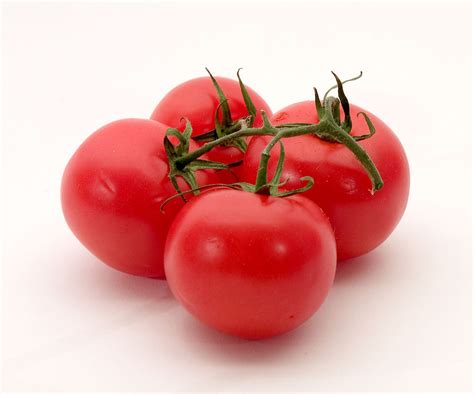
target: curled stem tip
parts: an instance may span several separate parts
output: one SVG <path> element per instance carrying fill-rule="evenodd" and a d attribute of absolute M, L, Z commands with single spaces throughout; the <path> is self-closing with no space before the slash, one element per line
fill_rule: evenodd
<path fill-rule="evenodd" d="M 222 103 L 221 109 L 222 113 L 222 124 L 226 127 L 230 126 L 232 124 L 232 120 L 231 111 L 225 95 L 219 84 L 207 67 L 206 66 L 206 71 L 207 71 L 211 79 L 215 89 L 218 96 L 219 102 Z"/>
<path fill-rule="evenodd" d="M 358 76 L 345 80 L 341 82 L 342 84 L 343 85 L 348 82 L 354 81 L 359 79 L 362 77 L 363 73 L 361 70 Z M 324 95 L 323 100 L 324 101 L 332 90 L 336 89 L 339 86 L 336 84 L 328 89 Z M 334 72 L 330 71 L 334 74 L 332 75 L 335 75 Z"/>

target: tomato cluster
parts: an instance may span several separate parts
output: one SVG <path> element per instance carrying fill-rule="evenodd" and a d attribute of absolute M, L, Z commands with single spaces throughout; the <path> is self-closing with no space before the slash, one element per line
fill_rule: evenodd
<path fill-rule="evenodd" d="M 85 247 L 106 264 L 125 273 L 167 280 L 174 295 L 200 321 L 225 333 L 253 339 L 269 337 L 292 330 L 313 315 L 327 296 L 334 278 L 337 262 L 365 254 L 379 245 L 390 235 L 404 213 L 409 193 L 409 167 L 403 148 L 395 134 L 376 116 L 348 103 L 341 81 L 336 75 L 338 98 L 325 95 L 322 103 L 315 88 L 315 100 L 293 104 L 273 114 L 265 101 L 241 81 L 213 76 L 196 78 L 173 88 L 157 105 L 150 119 L 123 119 L 107 124 L 88 137 L 72 156 L 64 172 L 61 189 L 62 209 L 69 227 Z"/>

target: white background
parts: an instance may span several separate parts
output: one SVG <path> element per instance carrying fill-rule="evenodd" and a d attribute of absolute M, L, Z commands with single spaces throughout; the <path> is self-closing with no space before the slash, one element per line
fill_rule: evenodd
<path fill-rule="evenodd" d="M 414 4 L 385 5 L 330 2 L 310 5 L 294 3 L 228 6 L 169 4 L 5 4 L 3 11 L 3 93 L 4 247 L 2 274 L 3 344 L 3 390 L 263 390 L 267 391 L 400 390 L 469 390 L 471 382 L 471 85 L 471 14 L 470 5 Z M 94 130 L 112 120 L 125 117 L 148 117 L 161 97 L 177 83 L 203 74 L 206 65 L 217 75 L 233 76 L 239 66 L 245 81 L 265 97 L 274 110 L 298 100 L 311 99 L 313 84 L 323 90 L 332 84 L 330 69 L 347 79 L 364 69 L 366 76 L 346 88 L 350 99 L 381 117 L 397 133 L 406 148 L 412 171 L 412 189 L 407 213 L 391 238 L 371 254 L 339 266 L 334 286 L 322 309 L 300 329 L 272 340 L 248 342 L 219 334 L 197 323 L 172 297 L 165 282 L 127 276 L 107 268 L 81 246 L 64 223 L 59 202 L 59 185 L 64 165 L 77 146 Z"/>

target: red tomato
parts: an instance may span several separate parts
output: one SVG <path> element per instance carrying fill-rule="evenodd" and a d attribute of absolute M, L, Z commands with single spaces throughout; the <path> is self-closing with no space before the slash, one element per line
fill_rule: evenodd
<path fill-rule="evenodd" d="M 214 86 L 210 77 L 201 77 L 184 82 L 173 89 L 159 102 L 150 118 L 175 128 L 182 130 L 184 125 L 180 118 L 185 117 L 191 122 L 193 129 L 193 136 L 198 136 L 215 129 L 214 120 L 216 111 L 219 104 L 219 99 Z M 243 99 L 238 81 L 222 77 L 215 77 L 226 97 L 230 108 L 233 121 L 249 116 Z M 219 147 L 208 153 L 210 159 L 228 164 L 242 160 L 243 154 L 237 147 Z M 259 128 L 262 124 L 260 110 L 265 110 L 269 117 L 273 114 L 266 102 L 251 88 L 247 87 L 248 92 L 257 110 L 257 114 L 254 125 Z"/>
<path fill-rule="evenodd" d="M 179 213 L 170 229 L 165 249 L 165 270 L 170 288 L 179 301 L 195 316 L 206 324 L 225 333 L 251 339 L 265 338 L 284 333 L 297 327 L 313 315 L 323 302 L 333 282 L 336 263 L 336 247 L 332 229 L 325 215 L 318 206 L 302 196 L 279 198 L 232 190 L 219 190 L 206 192 L 190 201 Z"/>
<path fill-rule="evenodd" d="M 163 148 L 163 140 L 167 127 L 155 121 L 142 119 L 125 119 L 108 124 L 91 135 L 77 150 L 67 165 L 62 179 L 61 194 L 62 207 L 66 221 L 77 238 L 96 256 L 104 262 L 117 270 L 136 275 L 164 278 L 163 257 L 164 245 L 168 229 L 177 212 L 183 204 L 180 199 L 173 200 L 166 207 L 164 213 L 160 212 L 160 204 L 168 197 L 176 193 L 168 178 L 168 160 Z M 198 171 L 197 176 L 199 184 L 213 183 L 208 172 Z M 186 185 L 181 181 L 182 188 L 186 190 Z"/>
<path fill-rule="evenodd" d="M 323 141 L 316 137 L 310 135 L 283 139 L 286 154 L 282 179 L 289 179 L 289 183 L 281 189 L 300 187 L 300 176 L 312 176 L 316 184 L 305 195 L 320 206 L 328 216 L 335 232 L 339 261 L 362 255 L 377 247 L 391 234 L 404 213 L 407 203 L 409 191 L 409 169 L 407 159 L 403 148 L 396 136 L 380 119 L 355 105 L 351 105 L 351 115 L 353 123 L 352 135 L 362 135 L 369 132 L 363 117 L 357 117 L 357 112 L 364 111 L 370 117 L 376 129 L 376 134 L 369 139 L 360 141 L 360 145 L 366 150 L 377 167 L 384 181 L 384 187 L 373 195 L 369 192 L 371 183 L 363 167 L 346 147 L 340 144 Z M 276 113 L 271 121 L 276 125 L 295 122 L 314 123 L 318 121 L 314 102 L 308 101 L 291 105 Z M 242 166 L 237 171 L 242 181 L 254 181 L 262 150 L 268 143 L 271 137 L 253 137 L 251 141 Z M 275 146 L 270 162 L 269 175 L 274 173 L 279 153 L 279 146 Z"/>

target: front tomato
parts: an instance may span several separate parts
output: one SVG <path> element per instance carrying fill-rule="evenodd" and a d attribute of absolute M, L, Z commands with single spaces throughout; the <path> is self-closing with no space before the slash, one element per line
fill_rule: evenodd
<path fill-rule="evenodd" d="M 168 160 L 163 147 L 163 140 L 167 127 L 162 124 L 151 120 L 137 119 L 125 119 L 108 124 L 94 133 L 79 147 L 70 160 L 64 172 L 61 188 L 61 199 L 64 216 L 72 231 L 85 247 L 102 261 L 120 271 L 136 275 L 160 278 L 164 278 L 163 259 L 164 245 L 169 226 L 183 203 L 178 199 L 173 199 L 162 213 L 159 207 L 166 198 L 176 193 L 168 178 Z M 213 183 L 212 175 L 204 171 L 198 171 L 197 176 L 199 184 Z M 186 185 L 181 181 L 181 188 L 186 189 Z"/>
<path fill-rule="evenodd" d="M 336 250 L 333 232 L 326 217 L 319 207 L 306 198 L 299 196 L 280 198 L 233 190 L 219 190 L 206 192 L 190 201 L 177 216 L 169 232 L 165 250 L 165 269 L 169 285 L 176 298 L 195 316 L 206 324 L 225 333 L 251 339 L 264 338 L 284 333 L 297 327 L 314 314 L 326 297 L 334 278 L 336 262 Z"/>

